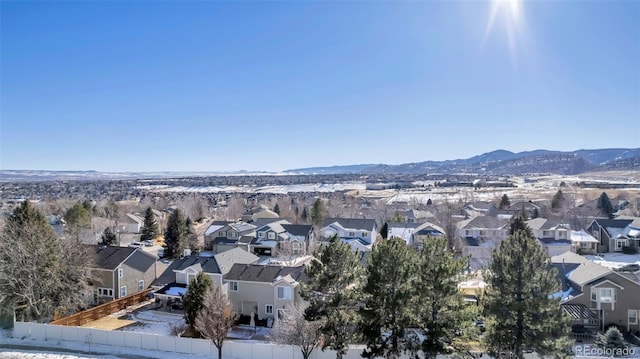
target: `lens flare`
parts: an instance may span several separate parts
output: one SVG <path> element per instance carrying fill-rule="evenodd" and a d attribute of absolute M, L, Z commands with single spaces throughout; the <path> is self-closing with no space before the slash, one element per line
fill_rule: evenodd
<path fill-rule="evenodd" d="M 524 28 L 523 4 L 523 0 L 492 0 L 490 4 L 489 18 L 483 35 L 482 42 L 483 47 L 499 21 L 503 26 L 506 33 L 511 60 L 516 64 L 517 56 L 518 38 L 522 36 Z"/>

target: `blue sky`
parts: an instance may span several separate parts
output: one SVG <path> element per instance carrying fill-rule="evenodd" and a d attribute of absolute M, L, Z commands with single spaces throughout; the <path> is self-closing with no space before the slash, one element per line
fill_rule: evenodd
<path fill-rule="evenodd" d="M 188 2 L 159 1 L 1 2 L 0 169 L 98 170 L 103 171 L 189 171 L 280 170 L 303 167 L 367 163 L 397 163 L 465 158 L 497 149 L 520 151 L 537 149 L 574 150 L 585 148 L 640 147 L 640 1 L 527 1 L 512 0 L 500 2 L 456 1 Z"/>

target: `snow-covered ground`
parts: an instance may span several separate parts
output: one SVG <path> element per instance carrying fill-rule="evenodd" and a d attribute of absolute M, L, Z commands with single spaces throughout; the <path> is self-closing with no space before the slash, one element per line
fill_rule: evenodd
<path fill-rule="evenodd" d="M 597 255 L 586 255 L 585 257 L 601 265 L 609 268 L 616 269 L 621 267 L 627 264 L 634 263 L 640 264 L 640 254 L 632 254 L 634 255 L 619 253 L 604 253 Z"/>

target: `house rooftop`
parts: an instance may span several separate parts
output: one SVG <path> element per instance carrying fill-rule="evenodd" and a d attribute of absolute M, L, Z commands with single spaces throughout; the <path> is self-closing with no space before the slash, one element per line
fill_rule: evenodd
<path fill-rule="evenodd" d="M 87 245 L 95 251 L 96 255 L 95 261 L 94 268 L 110 270 L 114 270 L 138 249 L 129 247 L 108 246 L 96 245 Z"/>
<path fill-rule="evenodd" d="M 230 271 L 226 275 L 224 280 L 235 281 L 243 281 L 254 282 L 273 283 L 278 279 L 289 275 L 294 280 L 298 282 L 309 280 L 304 271 L 304 266 L 291 267 L 253 264 L 234 264 Z"/>
<path fill-rule="evenodd" d="M 305 237 L 309 235 L 309 234 L 312 230 L 312 226 L 310 225 L 292 224 L 283 224 L 282 226 L 286 231 L 292 235 L 297 236 L 301 236 Z"/>
<path fill-rule="evenodd" d="M 375 226 L 375 219 L 366 219 L 344 218 L 327 218 L 324 222 L 324 228 L 334 223 L 338 223 L 341 226 L 346 229 L 364 229 L 370 231 L 374 230 Z"/>

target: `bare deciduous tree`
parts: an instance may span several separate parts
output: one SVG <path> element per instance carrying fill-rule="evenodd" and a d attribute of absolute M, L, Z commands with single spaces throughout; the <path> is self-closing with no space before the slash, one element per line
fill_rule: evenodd
<path fill-rule="evenodd" d="M 308 359 L 315 348 L 320 345 L 322 338 L 321 328 L 322 324 L 322 320 L 312 321 L 305 320 L 305 307 L 301 304 L 297 304 L 284 311 L 279 319 L 275 321 L 274 326 L 268 338 L 270 340 L 278 344 L 299 346 L 304 359 Z"/>
<path fill-rule="evenodd" d="M 225 340 L 234 323 L 234 317 L 232 313 L 230 304 L 225 294 L 216 286 L 212 286 L 205 292 L 202 309 L 196 318 L 195 322 L 195 326 L 202 336 L 212 341 L 218 350 L 218 358 L 222 359 L 222 348 Z"/>

